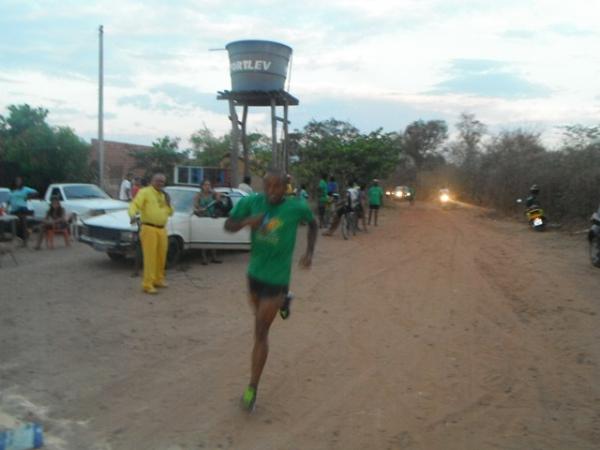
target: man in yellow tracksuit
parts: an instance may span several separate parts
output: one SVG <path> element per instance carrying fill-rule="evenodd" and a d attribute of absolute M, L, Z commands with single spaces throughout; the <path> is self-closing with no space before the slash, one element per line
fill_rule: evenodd
<path fill-rule="evenodd" d="M 129 207 L 129 215 L 133 224 L 137 213 L 141 213 L 141 225 L 140 236 L 143 254 L 143 282 L 142 287 L 144 292 L 150 294 L 157 294 L 157 288 L 164 288 L 168 286 L 165 280 L 165 268 L 168 245 L 168 240 L 166 227 L 168 219 L 173 213 L 169 195 L 164 190 L 166 179 L 165 174 L 157 173 L 152 178 L 150 186 L 139 190 Z"/>

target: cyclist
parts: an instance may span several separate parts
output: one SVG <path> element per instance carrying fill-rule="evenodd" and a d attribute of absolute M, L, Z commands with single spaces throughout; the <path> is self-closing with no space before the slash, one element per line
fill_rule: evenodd
<path fill-rule="evenodd" d="M 336 203 L 336 213 L 329 230 L 322 234 L 324 236 L 332 236 L 338 227 L 342 217 L 345 214 L 354 211 L 358 207 L 360 199 L 359 186 L 353 181 L 349 183 L 349 188 L 347 188 L 345 197 Z"/>

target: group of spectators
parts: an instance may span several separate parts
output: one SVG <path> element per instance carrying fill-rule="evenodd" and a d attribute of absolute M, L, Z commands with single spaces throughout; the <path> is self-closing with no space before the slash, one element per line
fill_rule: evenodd
<path fill-rule="evenodd" d="M 354 179 L 349 182 L 344 195 L 340 195 L 338 185 L 333 175 L 328 178 L 326 174 L 322 174 L 317 190 L 318 194 L 318 208 L 319 224 L 320 228 L 329 228 L 323 235 L 331 236 L 337 228 L 343 215 L 351 211 L 355 212 L 359 221 L 362 223 L 362 230 L 367 232 L 367 218 L 366 211 L 368 205 L 368 226 L 373 222 L 375 226 L 378 226 L 378 210 L 382 206 L 384 194 L 378 179 L 374 179 L 368 189 L 365 183 L 359 185 Z M 328 224 L 325 217 L 327 208 L 333 208 L 335 212 L 332 222 Z"/>
<path fill-rule="evenodd" d="M 126 201 L 131 201 L 136 195 L 141 188 L 147 187 L 149 183 L 147 178 L 143 177 L 133 176 L 133 174 L 129 172 L 122 181 L 119 190 L 119 200 Z"/>
<path fill-rule="evenodd" d="M 28 208 L 27 201 L 32 198 L 39 197 L 38 191 L 25 185 L 23 177 L 17 176 L 13 182 L 9 193 L 7 209 L 8 213 L 17 217 L 17 225 L 16 229 L 17 235 L 21 240 L 23 247 L 27 246 L 29 237 L 29 227 L 28 220 L 34 213 Z M 55 231 L 68 229 L 70 219 L 61 205 L 59 197 L 53 196 L 49 207 L 37 230 L 39 235 L 34 249 L 39 250 L 46 233 L 51 230 Z"/>

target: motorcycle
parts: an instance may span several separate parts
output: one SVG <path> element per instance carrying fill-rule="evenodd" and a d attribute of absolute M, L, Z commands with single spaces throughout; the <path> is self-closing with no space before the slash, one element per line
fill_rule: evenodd
<path fill-rule="evenodd" d="M 588 232 L 589 251 L 591 263 L 596 267 L 600 267 L 600 208 L 599 206 L 598 211 L 594 212 L 591 218 L 591 226 Z"/>
<path fill-rule="evenodd" d="M 538 205 L 533 205 L 526 208 L 525 214 L 527 218 L 529 224 L 533 230 L 538 231 L 543 231 L 546 227 L 548 221 L 546 217 L 543 209 Z M 522 199 L 517 199 L 517 203 L 522 203 Z"/>
<path fill-rule="evenodd" d="M 451 202 L 450 192 L 449 189 L 440 189 L 439 194 L 439 200 L 441 207 L 445 209 L 449 207 Z"/>

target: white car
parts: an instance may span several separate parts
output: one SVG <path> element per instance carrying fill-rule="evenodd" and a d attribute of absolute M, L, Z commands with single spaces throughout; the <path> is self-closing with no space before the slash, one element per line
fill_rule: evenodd
<path fill-rule="evenodd" d="M 250 233 L 249 229 L 243 229 L 236 233 L 229 233 L 224 230 L 224 223 L 227 217 L 199 217 L 193 214 L 193 203 L 195 195 L 199 192 L 199 188 L 191 187 L 170 186 L 164 189 L 169 193 L 174 211 L 167 224 L 167 229 L 169 240 L 168 261 L 172 262 L 178 259 L 182 251 L 190 249 L 217 249 L 250 250 Z M 127 211 L 119 211 L 84 220 L 80 231 L 79 240 L 99 251 L 106 252 L 111 259 L 116 260 L 135 255 L 138 238 L 138 225 L 130 225 L 130 219 Z M 220 192 L 225 202 L 232 201 L 230 206 L 234 206 L 239 200 L 249 194 L 238 189 L 224 188 L 215 188 L 215 192 Z"/>
<path fill-rule="evenodd" d="M 6 188 L 1 188 L 0 186 L 0 208 L 6 209 L 10 193 L 10 189 Z"/>
<path fill-rule="evenodd" d="M 113 199 L 99 187 L 93 184 L 75 183 L 58 183 L 49 185 L 43 198 L 38 200 L 28 200 L 28 208 L 34 212 L 33 218 L 38 221 L 43 220 L 47 212 L 53 197 L 58 198 L 67 215 L 75 214 L 80 219 L 86 219 L 86 218 L 120 210 L 126 210 L 129 206 L 127 202 Z"/>

